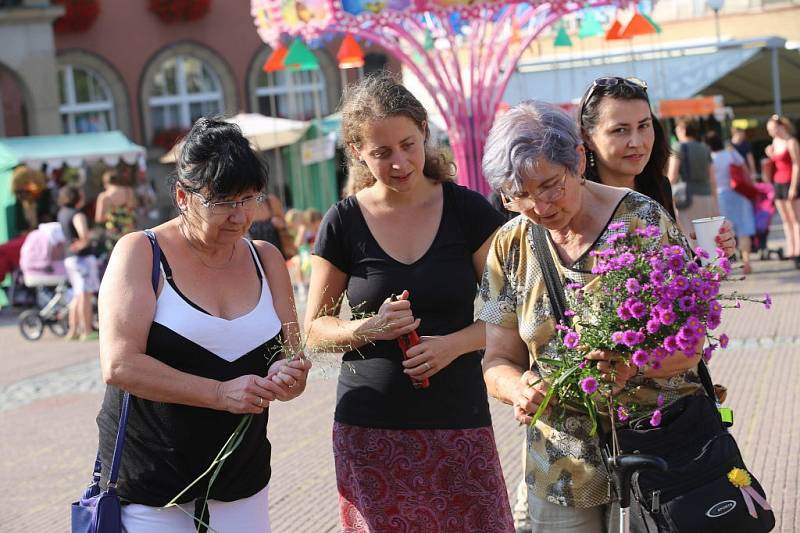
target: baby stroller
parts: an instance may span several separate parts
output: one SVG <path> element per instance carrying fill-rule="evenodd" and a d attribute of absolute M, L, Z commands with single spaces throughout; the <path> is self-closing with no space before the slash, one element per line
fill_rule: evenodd
<path fill-rule="evenodd" d="M 45 326 L 55 335 L 62 337 L 68 333 L 68 306 L 70 295 L 67 273 L 64 267 L 64 236 L 58 223 L 47 223 L 32 231 L 27 235 L 20 252 L 20 267 L 24 285 L 35 291 L 35 307 L 25 311 L 18 316 L 18 328 L 25 339 L 35 341 L 42 337 Z"/>
<path fill-rule="evenodd" d="M 761 193 L 753 202 L 756 233 L 753 238 L 751 252 L 758 253 L 761 260 L 769 260 L 774 253 L 781 261 L 783 258 L 783 249 L 771 250 L 767 247 L 767 243 L 769 232 L 769 228 L 775 214 L 774 200 L 775 196 L 774 189 L 771 183 L 763 182 L 759 182 L 754 185 Z"/>

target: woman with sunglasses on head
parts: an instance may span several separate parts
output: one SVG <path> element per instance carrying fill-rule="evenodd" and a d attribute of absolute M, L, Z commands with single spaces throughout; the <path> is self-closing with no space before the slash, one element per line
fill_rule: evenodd
<path fill-rule="evenodd" d="M 270 402 L 291 400 L 304 391 L 310 363 L 301 356 L 287 359 L 286 352 L 298 352 L 299 336 L 290 280 L 283 257 L 275 247 L 262 241 L 249 242 L 245 237 L 266 189 L 268 172 L 237 126 L 220 120 L 202 117 L 192 126 L 179 155 L 173 192 L 179 215 L 147 233 L 137 232 L 122 237 L 114 248 L 102 285 L 99 298 L 101 366 L 107 389 L 98 420 L 102 463 L 111 465 L 124 390 L 131 394 L 124 452 L 117 491 L 128 504 L 122 507 L 122 523 L 128 533 L 158 531 L 170 532 L 193 530 L 203 522 L 218 531 L 257 532 L 269 531 L 268 492 L 271 447 L 266 432 Z M 236 451 L 226 459 L 212 485 L 207 475 L 176 499 L 181 508 L 161 509 L 207 469 L 246 414 L 253 416 Z M 156 247 L 160 248 L 160 265 L 153 265 Z M 158 280 L 154 291 L 153 269 Z M 109 471 L 103 470 L 104 484 Z"/>
<path fill-rule="evenodd" d="M 586 152 L 587 164 L 584 175 L 588 180 L 616 187 L 625 187 L 644 194 L 659 203 L 672 217 L 676 218 L 670 182 L 664 174 L 670 157 L 668 141 L 660 123 L 651 110 L 645 81 L 634 78 L 605 77 L 594 80 L 585 93 L 579 105 L 578 121 Z M 726 221 L 715 240 L 728 256 L 735 252 L 735 239 L 730 225 Z M 692 237 L 691 223 L 688 228 L 683 228 Z"/>
<path fill-rule="evenodd" d="M 794 261 L 796 266 L 800 269 L 800 144 L 794 134 L 794 127 L 789 119 L 775 115 L 767 123 L 767 131 L 773 139 L 766 152 L 774 167 L 774 171 L 771 179 L 775 188 L 775 205 L 779 212 L 782 222 L 787 245 L 786 256 Z"/>
<path fill-rule="evenodd" d="M 481 307 L 479 316 L 486 324 L 486 348 L 483 366 L 488 393 L 513 407 L 515 419 L 528 425 L 525 477 L 528 484 L 529 510 L 533 532 L 542 533 L 602 533 L 605 529 L 611 494 L 596 435 L 591 437 L 592 422 L 588 414 L 552 402 L 542 418 L 530 427 L 531 417 L 542 403 L 553 368 L 548 361 L 558 359 L 556 321 L 536 249 L 544 244 L 564 282 L 586 286 L 595 276 L 591 272 L 597 258 L 592 252 L 602 250 L 609 235 L 620 230 L 620 223 L 627 231 L 651 225 L 660 227 L 663 243 L 688 248 L 687 241 L 668 212 L 652 199 L 631 189 L 600 184 L 582 177 L 586 167 L 586 152 L 575 122 L 560 109 L 550 104 L 530 100 L 512 108 L 497 120 L 488 137 L 482 170 L 492 188 L 506 196 L 506 208 L 522 214 L 505 224 L 497 233 L 489 251 L 479 296 Z M 614 351 L 595 351 L 588 355 L 606 379 L 622 389 L 616 399 L 633 410 L 655 408 L 661 394 L 668 402 L 699 390 L 699 379 L 695 371 L 700 352 L 670 358 L 657 370 L 650 368 L 639 374 L 634 366 L 625 365 Z"/>

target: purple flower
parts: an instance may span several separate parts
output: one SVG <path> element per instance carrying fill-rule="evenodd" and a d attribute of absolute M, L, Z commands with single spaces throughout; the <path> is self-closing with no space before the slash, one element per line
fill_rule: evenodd
<path fill-rule="evenodd" d="M 608 225 L 608 229 L 611 231 L 618 231 L 622 230 L 626 228 L 626 224 L 623 222 L 616 222 Z"/>
<path fill-rule="evenodd" d="M 629 418 L 629 415 L 627 411 L 623 406 L 619 406 L 617 409 L 617 417 L 619 421 L 624 422 Z"/>
<path fill-rule="evenodd" d="M 663 273 L 666 268 L 665 263 L 657 257 L 653 257 L 649 259 L 649 263 L 651 267 L 655 271 Z"/>
<path fill-rule="evenodd" d="M 579 345 L 580 339 L 580 335 L 574 331 L 569 331 L 565 336 L 563 340 L 563 344 L 570 349 L 575 349 Z"/>
<path fill-rule="evenodd" d="M 663 309 L 660 313 L 659 318 L 660 322 L 665 325 L 668 326 L 673 325 L 677 317 L 675 313 L 670 309 Z"/>
<path fill-rule="evenodd" d="M 714 301 L 709 304 L 709 313 L 713 314 L 720 315 L 722 311 L 722 307 L 720 303 L 718 301 Z"/>
<path fill-rule="evenodd" d="M 764 305 L 766 309 L 770 309 L 772 305 L 773 302 L 771 296 L 767 293 L 765 296 L 764 301 Z"/>
<path fill-rule="evenodd" d="M 682 270 L 684 266 L 684 261 L 682 257 L 677 255 L 673 255 L 668 259 L 667 264 L 670 270 L 674 272 L 678 272 Z"/>
<path fill-rule="evenodd" d="M 707 327 L 709 330 L 713 330 L 717 328 L 721 323 L 721 321 L 719 315 L 709 315 L 707 322 Z"/>
<path fill-rule="evenodd" d="M 727 348 L 727 347 L 729 343 L 729 339 L 728 335 L 723 333 L 719 338 L 719 346 L 724 349 Z"/>
<path fill-rule="evenodd" d="M 620 255 L 618 259 L 619 263 L 622 267 L 626 267 L 630 266 L 635 263 L 636 258 L 631 252 L 625 252 Z"/>
<path fill-rule="evenodd" d="M 623 344 L 624 334 L 622 331 L 616 331 L 612 333 L 611 337 L 611 341 L 615 343 L 616 344 Z"/>
<path fill-rule="evenodd" d="M 711 345 L 704 348 L 702 356 L 705 362 L 709 362 L 712 358 L 715 346 L 716 345 Z"/>
<path fill-rule="evenodd" d="M 623 333 L 622 343 L 629 347 L 633 347 L 641 343 L 644 339 L 644 335 L 637 331 L 632 330 L 628 330 Z"/>
<path fill-rule="evenodd" d="M 722 258 L 726 255 L 724 250 L 722 248 L 718 247 L 717 247 L 715 251 L 718 258 Z"/>
<path fill-rule="evenodd" d="M 632 318 L 631 312 L 628 306 L 624 303 L 618 306 L 616 311 L 617 315 L 621 320 L 626 321 Z"/>
<path fill-rule="evenodd" d="M 697 344 L 697 339 L 695 338 L 684 337 L 679 334 L 676 338 L 680 350 L 689 358 L 694 357 L 695 353 L 695 349 Z"/>
<path fill-rule="evenodd" d="M 650 282 L 654 285 L 660 285 L 664 283 L 665 279 L 663 272 L 658 270 L 653 270 L 649 275 Z"/>
<path fill-rule="evenodd" d="M 650 334 L 654 334 L 660 329 L 661 325 L 660 321 L 659 320 L 655 318 L 651 318 L 651 319 L 647 321 L 646 328 L 647 332 Z"/>
<path fill-rule="evenodd" d="M 662 407 L 664 404 L 665 400 L 663 394 L 660 394 L 657 396 L 656 403 L 658 407 Z"/>
<path fill-rule="evenodd" d="M 647 353 L 643 350 L 639 349 L 634 352 L 632 356 L 631 361 L 637 366 L 641 368 L 645 366 L 648 362 L 649 357 Z"/>
<path fill-rule="evenodd" d="M 572 317 L 576 315 L 576 313 L 574 310 L 570 309 L 567 310 L 563 312 L 566 317 Z"/>
<path fill-rule="evenodd" d="M 695 297 L 690 295 L 688 296 L 684 296 L 678 299 L 678 304 L 680 309 L 685 312 L 690 312 L 693 308 L 695 304 Z"/>
<path fill-rule="evenodd" d="M 583 285 L 579 283 L 573 282 L 566 284 L 566 288 L 572 290 L 577 290 L 581 288 L 582 288 Z"/>
<path fill-rule="evenodd" d="M 594 393 L 598 389 L 598 384 L 597 380 L 593 377 L 589 376 L 580 380 L 580 386 L 582 390 L 585 394 L 590 395 Z"/>
<path fill-rule="evenodd" d="M 627 235 L 624 233 L 612 233 L 606 238 L 606 242 L 613 245 L 614 244 L 618 241 L 626 238 Z"/>
<path fill-rule="evenodd" d="M 646 313 L 647 309 L 645 305 L 640 301 L 633 299 L 633 301 L 628 302 L 628 308 L 632 316 L 637 319 L 641 319 Z"/>
<path fill-rule="evenodd" d="M 657 370 L 661 368 L 661 362 L 657 360 L 654 360 L 650 362 L 650 366 L 653 370 Z"/>
<path fill-rule="evenodd" d="M 651 358 L 655 361 L 660 361 L 667 357 L 667 351 L 662 347 L 660 346 L 653 349 L 651 353 Z"/>
<path fill-rule="evenodd" d="M 579 365 L 578 365 L 580 369 L 583 369 L 587 367 L 588 365 L 588 360 L 584 359 L 584 361 L 583 359 Z"/>
<path fill-rule="evenodd" d="M 685 276 L 679 275 L 673 279 L 670 285 L 681 291 L 686 290 L 689 286 L 689 280 Z"/>
<path fill-rule="evenodd" d="M 662 419 L 662 415 L 661 411 L 657 409 L 657 410 L 653 411 L 650 421 L 650 425 L 653 427 L 658 427 L 660 424 Z"/>
<path fill-rule="evenodd" d="M 698 246 L 694 250 L 696 255 L 701 258 L 706 259 L 710 257 L 709 253 L 704 249 Z"/>
<path fill-rule="evenodd" d="M 719 259 L 719 266 L 723 271 L 726 275 L 730 274 L 732 270 L 732 268 L 728 259 L 723 257 L 723 258 Z"/>
<path fill-rule="evenodd" d="M 670 335 L 663 339 L 662 345 L 665 350 L 669 353 L 673 353 L 679 350 L 677 338 L 673 335 Z"/>
<path fill-rule="evenodd" d="M 690 273 L 697 273 L 700 268 L 698 264 L 694 262 L 690 262 L 685 265 L 686 266 L 686 270 Z"/>
<path fill-rule="evenodd" d="M 628 278 L 625 284 L 628 294 L 636 294 L 641 291 L 641 286 L 638 280 L 634 278 Z"/>

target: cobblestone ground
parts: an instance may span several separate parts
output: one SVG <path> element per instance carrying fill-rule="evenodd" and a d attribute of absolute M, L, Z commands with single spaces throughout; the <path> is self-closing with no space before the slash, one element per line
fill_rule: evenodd
<path fill-rule="evenodd" d="M 0 428 L 0 532 L 60 532 L 69 530 L 69 505 L 89 479 L 96 443 L 95 416 L 102 398 L 96 343 L 67 343 L 46 333 L 44 339 L 33 343 L 22 340 L 8 311 L 0 315 Z M 736 412 L 735 434 L 748 464 L 766 489 L 778 520 L 776 531 L 800 532 L 800 514 L 796 495 L 800 486 L 800 425 L 796 421 L 800 413 L 800 273 L 787 262 L 755 262 L 756 274 L 730 288 L 751 296 L 771 292 L 775 304 L 770 312 L 755 304 L 727 312 L 721 330 L 733 337 L 728 350 L 717 355 L 710 365 L 715 381 L 729 387 L 728 403 Z M 270 490 L 273 529 L 279 533 L 338 531 L 337 499 L 330 442 L 338 365 L 335 358 L 318 359 L 307 392 L 296 401 L 272 407 L 269 436 L 273 443 L 273 477 Z M 510 408 L 491 401 L 494 429 L 506 480 L 510 493 L 520 479 L 520 446 L 523 433 L 511 418 Z"/>

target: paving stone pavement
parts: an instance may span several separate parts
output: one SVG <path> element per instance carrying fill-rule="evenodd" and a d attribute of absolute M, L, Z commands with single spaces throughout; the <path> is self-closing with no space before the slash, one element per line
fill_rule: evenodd
<path fill-rule="evenodd" d="M 0 488 L 0 532 L 60 532 L 69 530 L 68 506 L 89 479 L 96 442 L 95 416 L 102 398 L 96 343 L 69 343 L 48 336 L 33 344 L 21 339 L 9 314 L 0 315 Z M 800 486 L 800 425 L 796 421 L 800 413 L 800 273 L 785 262 L 755 262 L 756 274 L 730 287 L 755 297 L 769 291 L 775 301 L 771 312 L 756 304 L 727 312 L 721 329 L 732 337 L 729 349 L 717 355 L 710 366 L 715 380 L 729 387 L 729 404 L 735 410 L 736 422 L 733 430 L 747 462 L 768 493 L 778 521 L 777 531 L 800 531 L 800 512 L 796 495 Z M 270 491 L 273 530 L 280 533 L 338 531 L 337 499 L 330 442 L 338 362 L 335 358 L 325 357 L 318 359 L 307 392 L 296 401 L 272 406 L 269 435 L 273 445 L 273 475 Z M 510 408 L 491 400 L 495 434 L 507 485 L 511 492 L 521 477 L 520 450 L 522 431 L 511 418 Z"/>

